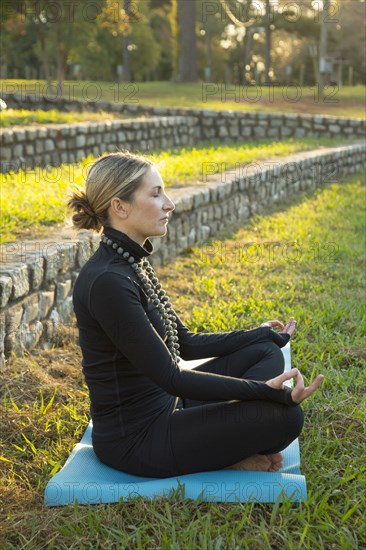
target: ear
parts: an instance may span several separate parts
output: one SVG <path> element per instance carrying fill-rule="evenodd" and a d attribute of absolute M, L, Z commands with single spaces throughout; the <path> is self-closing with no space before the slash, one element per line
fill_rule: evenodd
<path fill-rule="evenodd" d="M 129 203 L 126 202 L 117 197 L 113 197 L 111 201 L 111 207 L 110 205 L 111 211 L 112 213 L 121 219 L 127 219 L 129 211 Z"/>

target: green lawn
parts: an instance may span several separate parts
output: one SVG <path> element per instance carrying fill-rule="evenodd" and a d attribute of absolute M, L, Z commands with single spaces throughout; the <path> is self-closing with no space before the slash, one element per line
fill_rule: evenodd
<path fill-rule="evenodd" d="M 309 501 L 300 504 L 202 503 L 180 499 L 180 493 L 150 502 L 141 498 L 113 505 L 79 506 L 45 509 L 42 504 L 43 490 L 52 473 L 61 466 L 86 426 L 88 409 L 87 392 L 82 380 L 75 325 L 67 326 L 52 350 L 39 350 L 22 358 L 11 358 L 2 375 L 2 449 L 3 473 L 0 489 L 4 504 L 0 507 L 3 548 L 31 550 L 92 548 L 98 550 L 123 548 L 134 549 L 248 549 L 252 550 L 335 549 L 357 550 L 366 547 L 365 517 L 366 491 L 366 438 L 365 434 L 366 392 L 365 365 L 365 196 L 364 173 L 298 198 L 281 209 L 257 218 L 235 233 L 223 235 L 216 242 L 197 247 L 157 272 L 177 311 L 192 330 L 216 330 L 254 327 L 265 320 L 277 318 L 285 321 L 291 314 L 298 320 L 298 329 L 292 344 L 292 364 L 302 370 L 307 382 L 320 372 L 326 376 L 322 389 L 304 404 L 306 421 L 300 440 L 302 471 L 307 479 Z"/>
<path fill-rule="evenodd" d="M 65 164 L 58 167 L 35 169 L 0 175 L 2 194 L 0 201 L 1 211 L 1 233 L 0 242 L 12 241 L 28 234 L 30 229 L 34 238 L 38 230 L 50 225 L 63 222 L 66 214 L 65 206 L 68 190 L 74 184 L 83 185 L 89 164 L 95 159 L 90 156 L 80 163 L 74 164 Z M 216 163 L 218 173 L 236 166 L 280 156 L 284 156 L 300 151 L 345 143 L 341 139 L 315 138 L 296 139 L 288 138 L 280 141 L 240 141 L 236 143 L 223 145 L 216 142 L 207 142 L 194 147 L 152 152 L 151 156 L 159 165 L 161 173 L 167 187 L 200 183 L 206 180 L 207 163 Z M 213 165 L 209 164 L 211 174 L 214 170 Z"/>
<path fill-rule="evenodd" d="M 106 120 L 131 118 L 133 115 L 124 115 L 115 113 L 101 112 L 96 113 L 90 112 L 61 112 L 53 109 L 48 111 L 36 110 L 38 111 L 32 111 L 24 109 L 8 109 L 1 113 L 0 122 L 0 128 L 8 128 L 21 125 L 23 126 L 52 124 L 71 123 L 89 121 L 93 122 Z"/>
<path fill-rule="evenodd" d="M 76 81 L 66 81 L 64 88 L 64 97 L 100 101 L 115 101 L 124 103 L 141 104 L 170 107 L 174 107 L 245 110 L 255 111 L 278 112 L 314 113 L 363 118 L 365 117 L 365 86 L 360 85 L 352 87 L 345 86 L 340 88 L 331 86 L 326 88 L 324 97 L 321 97 L 317 86 L 300 88 L 296 86 L 264 87 L 241 87 L 237 85 L 227 86 L 223 84 L 202 83 L 184 84 L 169 82 L 138 82 L 128 83 L 106 82 Z M 34 93 L 51 97 L 59 95 L 54 81 L 49 89 L 45 81 L 1 79 L 0 84 L 0 98 L 2 92 Z"/>

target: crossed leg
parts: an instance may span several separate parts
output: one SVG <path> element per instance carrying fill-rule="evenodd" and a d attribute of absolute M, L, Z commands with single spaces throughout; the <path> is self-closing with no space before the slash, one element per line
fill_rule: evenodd
<path fill-rule="evenodd" d="M 270 401 L 226 401 L 212 402 L 183 399 L 183 409 L 174 412 L 169 420 L 172 446 L 179 474 L 223 468 L 269 471 L 277 471 L 283 462 L 280 451 L 287 447 L 300 433 L 303 423 L 303 414 L 300 407 L 290 407 Z M 195 369 L 224 375 L 264 381 L 282 373 L 284 366 L 283 353 L 273 342 L 263 342 L 237 351 L 231 354 L 208 361 Z"/>

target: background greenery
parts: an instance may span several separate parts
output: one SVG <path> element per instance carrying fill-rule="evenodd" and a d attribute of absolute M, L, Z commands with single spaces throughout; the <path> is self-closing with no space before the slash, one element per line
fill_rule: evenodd
<path fill-rule="evenodd" d="M 253 0 L 216 0 L 139 0 L 70 0 L 66 3 L 59 0 L 14 0 L 5 4 L 0 23 L 1 36 L 0 61 L 3 76 L 10 78 L 81 79 L 113 81 L 119 78 L 118 67 L 124 64 L 127 50 L 129 59 L 131 81 L 178 80 L 183 78 L 181 65 L 182 55 L 186 65 L 194 62 L 193 80 L 204 80 L 207 66 L 211 69 L 210 81 L 240 84 L 254 81 L 259 84 L 264 82 L 265 42 L 265 16 L 260 3 Z M 271 4 L 271 81 L 283 84 L 292 81 L 302 85 L 313 85 L 318 79 L 320 29 L 325 18 L 328 23 L 328 54 L 341 61 L 341 81 L 337 78 L 337 84 L 348 83 L 350 78 L 349 67 L 352 67 L 352 83 L 362 83 L 365 79 L 365 37 L 363 25 L 366 9 L 363 0 L 332 0 L 329 16 L 323 16 L 323 2 L 277 0 Z"/>

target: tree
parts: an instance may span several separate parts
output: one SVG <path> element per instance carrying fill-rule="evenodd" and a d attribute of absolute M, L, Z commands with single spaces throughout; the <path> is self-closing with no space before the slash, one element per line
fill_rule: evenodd
<path fill-rule="evenodd" d="M 196 27 L 196 0 L 177 0 L 177 12 L 179 28 L 179 50 L 178 71 L 177 80 L 181 82 L 192 82 L 197 80 L 197 66 Z"/>

